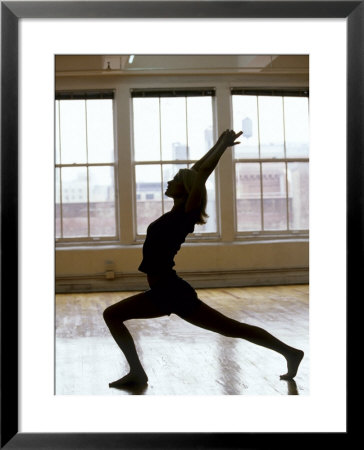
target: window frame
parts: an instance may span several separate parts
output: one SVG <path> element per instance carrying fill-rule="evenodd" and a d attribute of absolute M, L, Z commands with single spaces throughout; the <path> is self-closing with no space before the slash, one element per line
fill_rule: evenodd
<path fill-rule="evenodd" d="M 174 164 L 191 166 L 198 161 L 193 159 L 164 160 L 164 159 L 148 161 L 140 160 L 136 161 L 135 156 L 134 133 L 134 117 L 133 98 L 159 98 L 159 103 L 161 98 L 172 97 L 189 97 L 206 96 L 211 97 L 212 115 L 212 123 L 213 127 L 212 134 L 214 141 L 216 140 L 217 130 L 216 91 L 216 87 L 183 87 L 171 86 L 167 88 L 145 88 L 141 87 L 135 88 L 130 88 L 131 118 L 131 134 L 132 138 L 131 153 L 131 166 L 133 186 L 133 207 L 135 212 L 134 217 L 133 230 L 135 243 L 143 243 L 147 234 L 138 233 L 137 212 L 136 166 L 149 165 L 160 166 L 163 175 L 163 165 Z M 214 202 L 216 214 L 216 232 L 195 232 L 188 235 L 186 239 L 186 243 L 201 242 L 215 242 L 221 240 L 220 212 L 219 207 L 219 185 L 217 173 L 215 173 L 215 200 Z M 161 185 L 162 214 L 168 211 L 163 212 L 164 206 L 163 185 Z M 199 96 L 200 91 L 205 93 Z"/>
<path fill-rule="evenodd" d="M 285 154 L 283 158 L 240 158 L 242 157 L 235 158 L 235 154 L 232 153 L 233 174 L 234 206 L 234 223 L 235 237 L 237 241 L 258 241 L 277 240 L 282 239 L 286 241 L 292 239 L 296 240 L 298 239 L 307 240 L 309 237 L 309 228 L 305 229 L 289 229 L 289 212 L 288 172 L 287 168 L 289 163 L 305 163 L 309 164 L 309 155 L 304 158 L 298 158 L 286 157 L 286 141 L 284 136 L 284 152 Z M 252 163 L 259 164 L 260 176 L 260 198 L 261 206 L 260 210 L 262 230 L 254 230 L 238 231 L 238 220 L 236 184 L 237 165 L 242 163 Z M 287 229 L 281 230 L 264 230 L 264 210 L 263 205 L 264 199 L 263 194 L 262 165 L 265 163 L 283 163 L 285 167 L 286 205 L 286 219 Z M 231 87 L 230 91 L 231 113 L 231 121 L 233 122 L 234 115 L 233 106 L 233 95 L 250 95 L 258 97 L 263 96 L 294 97 L 304 97 L 308 98 L 308 109 L 309 107 L 309 87 L 294 88 L 253 88 Z M 283 128 L 284 126 L 284 113 L 283 115 Z M 259 120 L 259 109 L 258 111 L 258 122 Z"/>
<path fill-rule="evenodd" d="M 117 136 L 117 126 L 115 101 L 116 89 L 71 89 L 69 90 L 56 90 L 55 95 L 55 107 L 54 111 L 56 111 L 58 100 L 58 108 L 60 108 L 59 101 L 76 100 L 85 100 L 85 108 L 86 106 L 86 100 L 97 100 L 108 99 L 112 101 L 113 149 L 114 161 L 106 163 L 80 163 L 62 164 L 62 160 L 57 164 L 55 158 L 54 173 L 59 169 L 60 185 L 59 187 L 60 191 L 60 220 L 61 236 L 57 238 L 55 233 L 55 242 L 57 247 L 71 247 L 84 244 L 99 245 L 110 244 L 114 244 L 120 240 L 120 223 L 118 177 L 118 159 Z M 87 224 L 88 236 L 63 237 L 62 202 L 62 181 L 61 168 L 71 168 L 82 167 L 86 168 L 87 174 Z M 115 216 L 115 235 L 105 236 L 90 236 L 89 179 L 89 167 L 109 167 L 113 169 L 114 179 L 114 194 Z M 56 122 L 56 113 L 55 116 L 54 130 L 60 124 Z M 54 197 L 56 201 L 56 188 L 55 186 Z M 85 118 L 87 128 L 87 114 Z M 56 133 L 54 133 L 54 139 L 56 139 Z M 86 139 L 86 150 L 87 148 L 87 137 Z M 54 147 L 56 150 L 56 141 Z"/>

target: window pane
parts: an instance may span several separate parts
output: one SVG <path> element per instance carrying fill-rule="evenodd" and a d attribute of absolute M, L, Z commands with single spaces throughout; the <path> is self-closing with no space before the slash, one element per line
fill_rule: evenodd
<path fill-rule="evenodd" d="M 195 225 L 195 233 L 210 233 L 217 232 L 216 206 L 216 196 L 215 172 L 213 172 L 208 179 L 206 183 L 207 197 L 207 204 L 206 211 L 208 215 L 207 223 L 203 225 Z"/>
<path fill-rule="evenodd" d="M 66 100 L 64 101 L 60 101 L 60 127 L 61 149 L 61 160 L 62 164 L 86 163 L 86 125 L 85 100 Z"/>
<path fill-rule="evenodd" d="M 186 100 L 184 97 L 176 98 L 160 98 L 161 120 L 162 160 L 169 160 L 188 159 L 186 133 Z"/>
<path fill-rule="evenodd" d="M 106 163 L 114 161 L 114 146 L 113 123 L 113 105 L 112 100 L 87 100 L 87 125 L 88 163 Z"/>
<path fill-rule="evenodd" d="M 60 164 L 60 142 L 59 123 L 59 101 L 57 100 L 55 104 L 55 162 L 56 164 Z"/>
<path fill-rule="evenodd" d="M 115 236 L 116 232 L 115 227 L 115 204 L 114 167 L 103 166 L 101 167 L 89 167 L 89 191 L 90 227 L 90 236 Z"/>
<path fill-rule="evenodd" d="M 62 205 L 63 227 L 63 237 L 83 237 L 88 236 L 88 224 L 87 201 L 87 172 L 85 167 L 72 167 L 70 168 L 62 168 Z"/>
<path fill-rule="evenodd" d="M 264 230 L 287 230 L 287 210 L 286 187 L 285 163 L 262 163 L 263 189 Z"/>
<path fill-rule="evenodd" d="M 295 230 L 309 229 L 309 168 L 308 163 L 288 163 L 288 191 L 289 213 L 289 228 Z"/>
<path fill-rule="evenodd" d="M 55 234 L 56 238 L 60 238 L 61 236 L 61 227 L 60 206 L 60 169 L 56 167 L 55 174 Z"/>
<path fill-rule="evenodd" d="M 235 158 L 258 158 L 259 156 L 258 116 L 257 109 L 257 96 L 243 96 L 235 95 L 232 96 L 233 106 L 233 127 L 236 132 L 242 130 L 243 134 L 238 140 L 242 143 L 234 146 Z"/>
<path fill-rule="evenodd" d="M 308 109 L 308 98 L 302 97 L 286 97 L 284 100 L 285 135 L 286 143 L 287 158 L 300 157 L 308 157 L 309 145 L 309 132 Z"/>
<path fill-rule="evenodd" d="M 166 212 L 170 211 L 173 206 L 173 199 L 172 199 L 164 194 L 167 188 L 167 182 L 173 179 L 180 169 L 184 168 L 188 168 L 186 164 L 165 164 L 162 166 L 163 176 L 163 200 L 164 212 Z"/>
<path fill-rule="evenodd" d="M 134 157 L 136 161 L 147 161 L 160 160 L 160 131 L 159 108 L 159 98 L 133 98 L 134 132 Z"/>
<path fill-rule="evenodd" d="M 284 158 L 284 145 L 283 122 L 283 104 L 282 97 L 274 97 L 258 96 L 259 118 L 259 126 L 261 158 Z"/>
<path fill-rule="evenodd" d="M 260 231 L 262 222 L 261 213 L 261 194 L 260 171 L 260 163 L 236 163 L 236 199 L 237 221 L 237 231 Z"/>
<path fill-rule="evenodd" d="M 192 160 L 198 160 L 214 145 L 213 124 L 212 101 L 212 97 L 187 97 L 187 119 L 189 158 Z"/>
<path fill-rule="evenodd" d="M 136 189 L 137 223 L 137 234 L 145 234 L 148 226 L 151 222 L 155 220 L 162 214 L 161 171 L 161 166 L 159 165 L 138 165 L 135 167 Z"/>

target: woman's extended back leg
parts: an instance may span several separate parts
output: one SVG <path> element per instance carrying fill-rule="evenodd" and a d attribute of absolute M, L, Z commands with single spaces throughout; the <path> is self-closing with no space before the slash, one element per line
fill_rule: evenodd
<path fill-rule="evenodd" d="M 245 339 L 253 343 L 275 351 L 283 355 L 287 359 L 288 370 L 286 374 L 281 376 L 281 378 L 289 379 L 295 377 L 300 362 L 303 356 L 303 352 L 287 345 L 273 336 L 265 330 L 259 327 L 246 324 L 227 317 L 204 303 L 202 303 L 194 311 L 187 314 L 177 314 L 182 318 L 192 324 L 208 330 L 213 331 L 225 336 Z"/>

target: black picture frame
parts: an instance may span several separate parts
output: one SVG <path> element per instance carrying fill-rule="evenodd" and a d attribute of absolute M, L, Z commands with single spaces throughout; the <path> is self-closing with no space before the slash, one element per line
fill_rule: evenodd
<path fill-rule="evenodd" d="M 194 448 L 198 449 L 271 448 L 273 441 L 279 438 L 279 445 L 285 447 L 299 437 L 292 433 L 18 433 L 18 281 L 18 219 L 18 21 L 22 18 L 266 18 L 346 18 L 347 22 L 347 236 L 347 313 L 351 301 L 358 301 L 359 283 L 364 272 L 363 257 L 363 207 L 364 91 L 364 1 L 167 1 L 94 1 L 90 2 L 4 1 L 1 5 L 1 448 L 12 449 L 107 449 L 171 448 L 176 449 Z M 323 440 L 327 445 L 327 434 L 316 432 L 312 442 L 312 433 L 304 433 L 299 436 L 300 445 L 313 443 L 318 446 Z M 335 433 L 335 444 L 349 438 L 349 426 L 346 433 Z"/>

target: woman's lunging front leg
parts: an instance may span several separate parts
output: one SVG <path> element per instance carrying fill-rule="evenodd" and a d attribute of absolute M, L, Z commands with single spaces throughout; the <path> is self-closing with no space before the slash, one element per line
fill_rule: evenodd
<path fill-rule="evenodd" d="M 187 314 L 179 314 L 180 317 L 192 324 L 208 330 L 213 331 L 228 337 L 241 338 L 253 343 L 275 351 L 284 356 L 287 362 L 287 374 L 281 375 L 281 379 L 291 379 L 295 377 L 300 363 L 304 355 L 303 351 L 299 350 L 288 345 L 278 339 L 262 328 L 242 323 L 227 317 L 205 304 L 203 302 L 198 308 L 191 313 Z"/>
<path fill-rule="evenodd" d="M 154 306 L 149 299 L 146 299 L 143 293 L 128 298 L 117 303 L 107 308 L 104 312 L 103 317 L 115 341 L 123 353 L 130 367 L 130 372 L 125 376 L 109 384 L 110 387 L 119 387 L 138 384 L 140 385 L 148 383 L 148 377 L 139 359 L 133 338 L 124 323 L 126 320 L 135 319 L 160 317 L 162 314 Z"/>
<path fill-rule="evenodd" d="M 111 318 L 104 316 L 110 331 L 117 344 L 124 354 L 127 361 L 130 367 L 130 373 L 108 385 L 111 387 L 116 387 L 129 384 L 147 384 L 148 378 L 141 363 L 136 350 L 134 341 L 129 331 L 123 323 L 118 323 Z"/>

